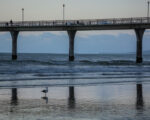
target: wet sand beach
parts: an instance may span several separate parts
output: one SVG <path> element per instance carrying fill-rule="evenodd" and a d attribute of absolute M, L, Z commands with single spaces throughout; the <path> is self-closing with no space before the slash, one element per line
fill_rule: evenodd
<path fill-rule="evenodd" d="M 72 87 L 72 89 L 68 87 L 48 87 L 48 93 L 40 92 L 46 87 L 30 88 L 20 88 L 4 89 L 0 89 L 0 120 L 26 120 L 30 119 L 35 120 L 51 120 L 49 119 L 58 120 L 98 120 L 134 120 L 132 119 L 141 120 L 150 120 L 149 112 L 150 114 L 150 93 L 149 95 L 150 85 L 148 84 L 144 84 L 124 84 L 104 85 L 92 86 Z"/>

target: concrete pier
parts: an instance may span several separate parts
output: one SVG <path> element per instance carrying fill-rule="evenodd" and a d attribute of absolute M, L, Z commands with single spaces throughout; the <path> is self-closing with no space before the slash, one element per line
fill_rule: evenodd
<path fill-rule="evenodd" d="M 17 40 L 19 32 L 20 31 L 10 31 L 12 38 L 12 60 L 16 60 L 17 58 Z"/>
<path fill-rule="evenodd" d="M 136 63 L 142 63 L 143 60 L 142 55 L 142 42 L 143 36 L 145 29 L 135 29 L 135 31 L 137 39 L 137 44 L 136 57 Z"/>
<path fill-rule="evenodd" d="M 68 32 L 69 40 L 69 61 L 74 61 L 74 40 L 76 32 L 76 30 L 68 30 L 70 31 L 66 31 Z"/>
<path fill-rule="evenodd" d="M 17 59 L 17 38 L 20 31 L 22 32 L 27 31 L 66 31 L 68 32 L 69 40 L 69 61 L 74 61 L 74 43 L 75 35 L 77 31 L 83 31 L 102 30 L 135 30 L 136 35 L 137 39 L 137 49 L 136 62 L 138 63 L 142 63 L 142 40 L 144 32 L 146 29 L 150 29 L 150 22 L 147 17 L 133 17 L 129 18 L 120 18 L 102 19 L 95 19 L 75 20 L 65 20 L 65 24 L 64 25 L 64 20 L 55 20 L 45 21 L 47 20 L 41 21 L 26 21 L 25 25 L 22 21 L 10 21 L 10 23 L 7 21 L 0 22 L 0 32 L 5 32 L 9 31 L 11 33 L 12 39 L 12 58 L 13 60 Z"/>

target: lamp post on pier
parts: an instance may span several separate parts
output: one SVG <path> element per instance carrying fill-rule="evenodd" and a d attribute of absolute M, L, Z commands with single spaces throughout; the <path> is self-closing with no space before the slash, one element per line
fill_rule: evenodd
<path fill-rule="evenodd" d="M 24 8 L 22 8 L 22 24 L 24 21 Z"/>
<path fill-rule="evenodd" d="M 63 22 L 65 19 L 65 4 L 63 4 Z"/>

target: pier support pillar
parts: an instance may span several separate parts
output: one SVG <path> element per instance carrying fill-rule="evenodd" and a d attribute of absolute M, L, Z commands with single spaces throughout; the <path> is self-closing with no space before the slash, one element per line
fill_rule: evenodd
<path fill-rule="evenodd" d="M 12 39 L 12 60 L 16 60 L 17 58 L 17 40 L 19 32 L 20 31 L 10 31 Z"/>
<path fill-rule="evenodd" d="M 68 30 L 67 33 L 68 31 L 69 41 L 69 61 L 74 61 L 74 40 L 76 32 L 76 30 Z"/>
<path fill-rule="evenodd" d="M 143 36 L 145 29 L 135 29 L 135 31 L 137 39 L 137 44 L 136 57 L 136 63 L 142 63 L 143 59 L 142 58 L 142 42 Z"/>

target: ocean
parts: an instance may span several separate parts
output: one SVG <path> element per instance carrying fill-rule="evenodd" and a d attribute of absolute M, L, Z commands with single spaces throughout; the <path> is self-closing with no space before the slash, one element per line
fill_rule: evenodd
<path fill-rule="evenodd" d="M 73 62 L 69 62 L 68 59 L 68 55 L 44 54 L 19 54 L 18 56 L 18 60 L 14 61 L 11 60 L 11 55 L 9 54 L 0 54 L 0 80 L 1 84 L 0 87 L 6 88 L 13 87 L 25 87 L 48 86 L 59 86 L 82 85 L 91 85 L 115 83 L 134 82 L 132 83 L 141 82 L 149 82 L 150 74 L 150 56 L 145 54 L 144 58 L 144 62 L 141 64 L 136 64 L 135 61 L 135 55 L 76 55 L 75 57 L 75 61 Z"/>
<path fill-rule="evenodd" d="M 92 55 L 83 55 L 75 54 L 75 62 L 68 62 L 68 55 L 58 54 L 18 54 L 18 59 L 14 61 L 11 60 L 11 54 L 1 53 L 0 56 L 0 107 L 2 108 L 0 111 L 0 120 L 5 120 L 9 119 L 14 120 L 51 120 L 49 119 L 58 120 L 127 120 L 150 120 L 150 93 L 149 95 L 150 87 L 150 55 L 143 55 L 143 63 L 139 64 L 136 64 L 136 56 L 133 54 L 114 54 Z M 48 89 L 47 93 L 40 92 L 44 89 Z"/>

